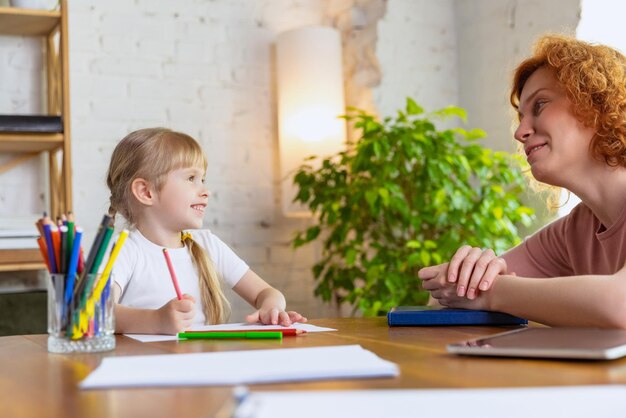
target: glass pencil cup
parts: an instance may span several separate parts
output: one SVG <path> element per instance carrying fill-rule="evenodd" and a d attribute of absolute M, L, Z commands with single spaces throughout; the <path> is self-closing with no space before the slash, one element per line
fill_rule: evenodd
<path fill-rule="evenodd" d="M 110 290 L 110 284 L 99 283 L 101 276 L 97 274 L 90 274 L 80 281 L 77 274 L 75 280 L 69 280 L 65 274 L 47 274 L 47 280 L 48 351 L 54 353 L 83 353 L 108 351 L 115 348 L 113 300 Z"/>

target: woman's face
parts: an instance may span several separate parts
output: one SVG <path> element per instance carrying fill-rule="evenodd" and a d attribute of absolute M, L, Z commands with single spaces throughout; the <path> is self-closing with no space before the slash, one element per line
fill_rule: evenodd
<path fill-rule="evenodd" d="M 524 86 L 520 96 L 519 115 L 520 123 L 515 132 L 515 138 L 523 144 L 525 153 L 533 175 L 539 181 L 553 185 L 569 188 L 571 182 L 584 176 L 595 162 L 589 153 L 589 144 L 595 132 L 593 128 L 586 127 L 575 118 L 571 110 L 571 104 L 564 90 L 560 87 L 552 70 L 546 67 L 541 67 L 530 76 Z"/>

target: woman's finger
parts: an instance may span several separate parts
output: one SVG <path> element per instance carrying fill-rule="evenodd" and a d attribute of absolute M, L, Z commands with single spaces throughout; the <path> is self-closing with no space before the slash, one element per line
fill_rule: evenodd
<path fill-rule="evenodd" d="M 467 255 L 462 262 L 457 283 L 457 295 L 462 297 L 466 295 L 467 287 L 469 280 L 474 269 L 476 263 L 482 254 L 482 250 L 476 247 L 471 249 Z"/>
<path fill-rule="evenodd" d="M 464 245 L 457 250 L 455 254 L 450 261 L 448 268 L 447 280 L 450 282 L 456 282 L 458 278 L 459 274 L 459 269 L 461 264 L 467 255 L 468 255 L 472 248 L 468 245 Z"/>
<path fill-rule="evenodd" d="M 467 287 L 467 292 L 466 294 L 469 299 L 474 299 L 477 295 L 477 291 L 483 277 L 492 260 L 496 259 L 495 253 L 490 249 L 485 249 L 482 253 L 478 260 L 476 262 L 472 273 L 469 280 Z"/>
<path fill-rule="evenodd" d="M 490 262 L 488 267 L 484 274 L 480 283 L 480 284 L 476 287 L 482 291 L 486 291 L 489 290 L 493 282 L 498 274 L 507 274 L 507 265 L 505 260 L 501 258 L 496 258 Z"/>

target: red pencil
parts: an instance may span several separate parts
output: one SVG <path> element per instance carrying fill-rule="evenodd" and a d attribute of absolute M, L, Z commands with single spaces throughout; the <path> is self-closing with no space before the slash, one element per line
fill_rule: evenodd
<path fill-rule="evenodd" d="M 49 271 L 50 271 L 50 264 L 47 253 L 47 249 L 45 241 L 43 237 L 44 236 L 41 236 L 37 238 L 37 242 L 39 246 L 42 256 Z"/>
<path fill-rule="evenodd" d="M 178 300 L 182 300 L 182 295 L 179 287 L 177 278 L 168 252 L 166 248 L 164 248 L 163 251 L 164 256 L 169 270 L 172 281 L 177 295 Z"/>
<path fill-rule="evenodd" d="M 283 337 L 288 336 L 296 336 L 300 334 L 306 333 L 308 331 L 298 329 L 290 328 L 283 329 L 255 329 L 249 331 L 256 332 L 281 332 L 283 335 Z M 245 332 L 245 329 L 239 329 L 235 330 L 188 330 L 184 333 L 209 333 L 214 332 L 218 333 L 231 332 Z"/>

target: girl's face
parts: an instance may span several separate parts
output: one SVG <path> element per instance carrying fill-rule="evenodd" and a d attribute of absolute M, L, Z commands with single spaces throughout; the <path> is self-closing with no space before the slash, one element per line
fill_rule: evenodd
<path fill-rule="evenodd" d="M 557 186 L 566 187 L 575 179 L 580 179 L 595 162 L 589 152 L 590 141 L 595 133 L 594 129 L 586 127 L 575 118 L 571 110 L 571 104 L 564 90 L 560 87 L 552 70 L 542 66 L 530 76 L 524 86 L 520 96 L 519 114 L 520 122 L 514 137 L 523 144 L 525 153 L 533 175 L 539 181 Z"/>
<path fill-rule="evenodd" d="M 209 190 L 204 186 L 205 174 L 204 169 L 199 167 L 189 167 L 171 171 L 167 176 L 163 186 L 157 196 L 155 203 L 158 216 L 162 224 L 174 231 L 178 231 L 186 229 L 197 229 L 202 227 L 202 223 L 209 195 Z"/>

